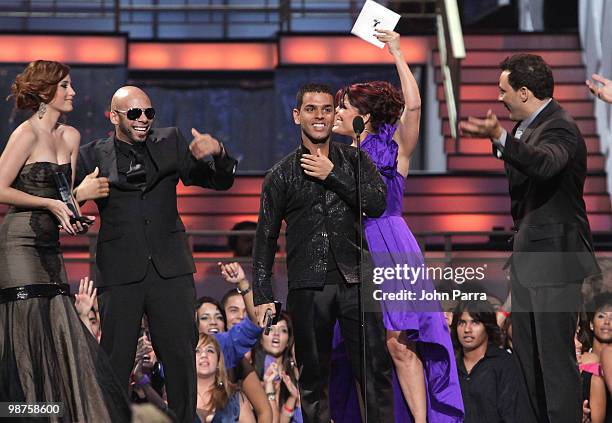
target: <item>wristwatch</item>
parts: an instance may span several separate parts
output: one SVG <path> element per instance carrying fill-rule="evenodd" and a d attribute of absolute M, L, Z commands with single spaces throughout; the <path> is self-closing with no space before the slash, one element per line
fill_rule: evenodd
<path fill-rule="evenodd" d="M 237 286 L 236 290 L 240 295 L 244 296 L 250 292 L 251 291 L 251 287 L 250 286 L 244 290 L 239 290 L 241 289 Z"/>
<path fill-rule="evenodd" d="M 276 400 L 276 396 L 275 393 L 267 393 L 267 397 L 269 401 L 274 401 Z"/>

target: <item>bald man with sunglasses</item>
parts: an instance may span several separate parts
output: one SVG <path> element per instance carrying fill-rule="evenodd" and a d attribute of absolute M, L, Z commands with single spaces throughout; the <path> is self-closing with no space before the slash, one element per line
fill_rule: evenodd
<path fill-rule="evenodd" d="M 81 146 L 76 181 L 80 182 L 93 174 L 97 180 L 108 179 L 109 188 L 95 199 L 101 218 L 96 257 L 98 297 L 101 315 L 101 346 L 108 353 L 117 374 L 127 390 L 134 361 L 142 314 L 148 315 L 153 346 L 164 368 L 169 406 L 180 422 L 192 423 L 195 418 L 196 392 L 195 355 L 197 331 L 194 318 L 195 291 L 193 277 L 195 266 L 185 233 L 185 228 L 178 213 L 176 186 L 178 182 L 218 190 L 227 190 L 232 186 L 237 161 L 229 156 L 221 143 L 211 136 L 192 129 L 193 140 L 188 144 L 176 127 L 152 128 L 155 111 L 148 96 L 140 88 L 128 86 L 119 89 L 112 97 L 110 119 L 115 129 L 110 137 Z M 92 198 L 80 186 L 74 193 L 79 202 Z"/>

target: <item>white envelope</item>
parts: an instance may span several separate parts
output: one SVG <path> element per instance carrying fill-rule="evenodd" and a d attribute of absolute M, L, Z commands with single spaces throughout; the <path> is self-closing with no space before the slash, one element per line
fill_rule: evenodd
<path fill-rule="evenodd" d="M 384 47 L 384 43 L 375 38 L 374 34 L 376 33 L 375 29 L 379 29 L 394 30 L 400 18 L 399 14 L 371 0 L 367 0 L 364 5 L 351 31 L 351 33 L 380 48 Z"/>

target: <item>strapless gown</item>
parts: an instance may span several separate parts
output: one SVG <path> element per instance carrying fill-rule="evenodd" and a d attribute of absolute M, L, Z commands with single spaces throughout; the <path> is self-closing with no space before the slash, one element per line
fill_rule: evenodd
<path fill-rule="evenodd" d="M 113 373 L 109 360 L 78 317 L 71 297 L 59 293 L 36 297 L 26 297 L 16 294 L 22 287 L 47 288 L 56 289 L 67 283 L 66 273 L 60 249 L 58 223 L 49 211 L 10 207 L 0 228 L 0 315 L 0 402 L 59 402 L 64 404 L 64 416 L 47 418 L 28 418 L 22 421 L 81 422 L 130 422 L 130 411 L 127 397 Z M 53 176 L 54 172 L 63 172 L 70 181 L 71 175 L 70 163 L 61 165 L 47 162 L 37 162 L 23 166 L 12 187 L 35 196 L 57 199 L 58 195 Z"/>

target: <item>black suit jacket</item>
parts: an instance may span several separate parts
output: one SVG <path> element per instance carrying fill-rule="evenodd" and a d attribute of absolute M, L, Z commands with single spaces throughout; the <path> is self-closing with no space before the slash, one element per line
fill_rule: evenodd
<path fill-rule="evenodd" d="M 168 278 L 195 272 L 195 266 L 185 233 L 185 228 L 178 213 L 176 186 L 180 178 L 184 185 L 194 185 L 221 190 L 228 190 L 233 185 L 236 160 L 226 154 L 211 161 L 196 160 L 189 151 L 188 145 L 176 127 L 152 129 L 146 141 L 154 166 L 153 176 L 143 191 L 128 183 L 121 183 L 118 178 L 117 162 L 113 136 L 81 146 L 77 169 L 76 185 L 97 166 L 101 176 L 109 177 L 110 184 L 110 196 L 96 201 L 101 219 L 97 248 L 96 261 L 99 272 L 96 286 L 109 286 L 139 281 L 145 276 L 148 262 L 152 261 L 161 276 Z"/>
<path fill-rule="evenodd" d="M 580 281 L 589 275 L 599 271 L 593 252 L 592 239 L 583 196 L 583 190 L 587 172 L 587 152 L 585 143 L 577 126 L 573 120 L 553 99 L 539 114 L 524 132 L 520 140 L 508 134 L 501 158 L 505 163 L 505 169 L 509 182 L 512 215 L 516 232 L 513 245 L 512 266 L 521 283 L 526 286 L 547 286 Z"/>

